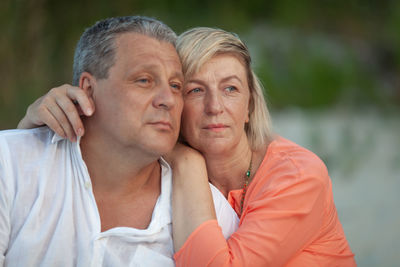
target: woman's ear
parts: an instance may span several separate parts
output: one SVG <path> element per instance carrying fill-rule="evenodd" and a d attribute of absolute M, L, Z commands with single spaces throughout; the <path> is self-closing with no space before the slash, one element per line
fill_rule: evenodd
<path fill-rule="evenodd" d="M 93 91 L 95 87 L 96 83 L 96 80 L 94 76 L 87 72 L 83 72 L 80 77 L 79 82 L 79 87 L 90 97 L 94 96 L 93 95 Z"/>

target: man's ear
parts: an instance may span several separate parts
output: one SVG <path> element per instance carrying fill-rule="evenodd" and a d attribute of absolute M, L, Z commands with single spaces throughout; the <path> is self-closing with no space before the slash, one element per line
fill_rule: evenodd
<path fill-rule="evenodd" d="M 94 76 L 87 72 L 83 72 L 80 77 L 79 82 L 79 86 L 89 97 L 93 97 L 93 91 L 96 86 L 96 79 Z"/>

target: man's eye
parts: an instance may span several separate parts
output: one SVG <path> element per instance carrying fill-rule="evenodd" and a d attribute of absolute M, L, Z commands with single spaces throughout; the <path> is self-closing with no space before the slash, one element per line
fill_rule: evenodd
<path fill-rule="evenodd" d="M 195 89 L 191 89 L 188 93 L 197 93 L 201 92 L 201 89 L 199 88 L 193 88 Z"/>
<path fill-rule="evenodd" d="M 179 90 L 180 91 L 181 89 L 181 85 L 177 83 L 173 83 L 172 85 L 171 83 L 171 87 L 176 90 Z"/>
<path fill-rule="evenodd" d="M 148 88 L 152 86 L 153 82 L 152 78 L 144 77 L 140 78 L 139 78 L 135 80 L 135 83 L 139 86 L 144 88 Z"/>
<path fill-rule="evenodd" d="M 148 83 L 149 81 L 149 79 L 145 78 L 140 78 L 142 79 L 138 79 L 137 82 L 142 83 Z"/>

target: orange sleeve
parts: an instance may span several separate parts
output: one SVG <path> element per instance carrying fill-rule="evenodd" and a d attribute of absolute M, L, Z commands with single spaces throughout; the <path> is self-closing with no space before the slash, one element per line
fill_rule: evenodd
<path fill-rule="evenodd" d="M 329 189 L 329 178 L 324 164 L 317 158 L 308 158 L 304 161 L 285 157 L 279 157 L 275 160 L 269 159 L 267 163 L 260 167 L 246 195 L 243 214 L 238 229 L 229 239 L 225 240 L 218 225 L 215 221 L 208 221 L 199 226 L 191 235 L 180 250 L 175 254 L 176 266 L 281 266 L 286 264 L 297 255 L 321 233 Z M 305 171 L 309 169 L 313 171 Z"/>
<path fill-rule="evenodd" d="M 186 241 L 183 246 L 174 256 L 176 262 L 176 266 L 209 266 L 211 261 L 213 266 L 225 266 L 217 260 L 224 260 L 224 257 L 220 258 L 218 256 L 219 254 L 224 255 L 229 252 L 226 240 L 222 235 L 222 231 L 218 224 L 217 220 L 211 220 L 203 223 L 194 231 L 191 234 Z"/>

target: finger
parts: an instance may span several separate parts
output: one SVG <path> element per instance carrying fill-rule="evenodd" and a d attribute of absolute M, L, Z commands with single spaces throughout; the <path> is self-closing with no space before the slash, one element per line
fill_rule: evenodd
<path fill-rule="evenodd" d="M 32 128 L 44 125 L 44 123 L 41 117 L 40 118 L 41 115 L 46 116 L 47 109 L 42 105 L 41 104 L 43 97 L 44 96 L 42 96 L 33 103 L 32 104 L 28 106 L 27 111 L 25 116 L 20 123 L 23 128 Z"/>
<path fill-rule="evenodd" d="M 93 114 L 94 110 L 94 104 L 90 97 L 81 89 L 77 87 L 69 87 L 67 90 L 67 96 L 74 101 L 74 103 L 78 105 L 86 116 L 90 116 Z"/>
<path fill-rule="evenodd" d="M 76 100 L 74 100 L 72 101 L 75 106 L 75 108 L 76 108 L 79 115 L 80 116 L 85 116 L 85 115 L 80 106 L 78 101 Z"/>
<path fill-rule="evenodd" d="M 55 99 L 55 100 L 58 106 L 59 106 L 67 120 L 68 120 L 68 124 L 73 128 L 74 134 L 76 136 L 83 136 L 84 132 L 84 127 L 77 108 L 74 104 L 69 98 L 65 97 L 59 97 Z M 64 120 L 62 123 L 60 120 L 60 123 L 64 124 Z"/>
<path fill-rule="evenodd" d="M 43 118 L 43 122 L 51 129 L 60 136 L 64 138 L 67 136 L 64 130 L 58 122 L 57 120 L 51 113 L 47 108 L 45 111 L 41 113 L 41 117 Z"/>
<path fill-rule="evenodd" d="M 57 104 L 55 105 L 47 106 L 47 108 L 53 117 L 57 122 L 58 126 L 62 128 L 64 132 L 66 137 L 72 142 L 76 141 L 76 136 L 72 126 L 69 122 L 69 121 L 66 115 L 63 111 L 61 107 Z M 44 122 L 47 124 L 47 121 Z"/>

